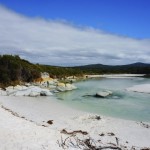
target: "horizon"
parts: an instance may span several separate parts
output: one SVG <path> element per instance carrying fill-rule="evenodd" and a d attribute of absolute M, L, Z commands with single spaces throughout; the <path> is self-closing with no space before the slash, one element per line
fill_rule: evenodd
<path fill-rule="evenodd" d="M 0 54 L 6 54 L 19 55 L 21 58 L 26 59 L 33 63 L 36 63 L 59 66 L 78 66 L 92 64 L 119 65 L 131 64 L 137 62 L 150 63 L 150 33 L 149 29 L 150 23 L 150 11 L 148 7 L 150 3 L 150 0 L 128 0 L 124 1 L 114 0 L 106 0 L 96 1 L 88 0 L 85 2 L 77 0 L 75 1 L 64 0 L 49 1 L 47 0 L 43 2 L 39 0 L 21 0 L 23 1 L 15 0 L 13 2 L 10 0 L 0 0 L 0 43 Z"/>

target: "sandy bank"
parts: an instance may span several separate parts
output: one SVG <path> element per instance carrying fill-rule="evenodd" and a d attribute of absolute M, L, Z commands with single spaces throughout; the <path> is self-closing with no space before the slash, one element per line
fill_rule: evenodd
<path fill-rule="evenodd" d="M 142 84 L 138 85 L 135 85 L 132 87 L 127 88 L 127 91 L 131 91 L 135 92 L 146 93 L 150 94 L 150 84 Z"/>
<path fill-rule="evenodd" d="M 59 102 L 53 97 L 46 98 L 40 97 L 36 98 L 24 97 L 10 97 L 4 96 L 0 97 L 0 101 L 1 105 L 0 110 L 0 144 L 2 150 L 4 149 L 8 150 L 13 148 L 13 150 L 23 149 L 34 150 L 45 150 L 51 149 L 55 150 L 59 149 L 57 142 L 60 141 L 61 143 L 61 135 L 63 139 L 69 136 L 75 131 L 83 131 L 88 133 L 84 135 L 79 132 L 76 133 L 75 136 L 81 139 L 85 139 L 91 137 L 96 143 L 98 145 L 104 146 L 117 145 L 116 137 L 118 141 L 118 146 L 127 149 L 131 149 L 132 145 L 136 147 L 136 149 L 140 149 L 144 147 L 150 147 L 149 138 L 150 140 L 150 129 L 147 123 L 144 124 L 139 122 L 131 121 L 100 116 L 100 118 L 96 118 L 94 114 L 90 114 L 69 108 L 63 105 Z M 14 116 L 8 109 L 20 115 L 18 117 Z M 53 124 L 48 124 L 47 121 L 52 120 Z M 62 130 L 66 131 L 68 132 L 62 132 Z"/>

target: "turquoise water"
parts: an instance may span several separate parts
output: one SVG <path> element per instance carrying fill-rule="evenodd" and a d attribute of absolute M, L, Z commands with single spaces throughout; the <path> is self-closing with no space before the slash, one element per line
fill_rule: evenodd
<path fill-rule="evenodd" d="M 150 94 L 139 93 L 126 91 L 125 88 L 133 86 L 133 85 L 150 83 L 150 79 L 139 78 L 129 79 L 110 79 L 103 78 L 99 79 L 94 79 L 83 81 L 74 84 L 79 88 L 77 90 L 66 92 L 62 92 L 58 94 L 57 95 L 57 96 L 61 102 L 74 108 L 85 111 L 104 115 L 113 117 L 126 119 L 130 120 L 141 121 L 146 121 L 150 122 Z M 113 93 L 113 95 L 107 98 L 98 98 L 91 96 L 84 96 L 87 95 L 93 95 L 97 92 L 103 90 L 111 90 Z"/>

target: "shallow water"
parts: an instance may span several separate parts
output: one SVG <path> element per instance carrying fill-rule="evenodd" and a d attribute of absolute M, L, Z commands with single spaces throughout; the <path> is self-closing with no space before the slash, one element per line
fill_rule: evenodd
<path fill-rule="evenodd" d="M 126 91 L 125 89 L 134 85 L 150 83 L 150 79 L 139 78 L 127 79 L 114 79 L 101 78 L 97 79 L 94 79 L 83 81 L 74 84 L 79 88 L 77 90 L 66 92 L 62 92 L 57 94 L 58 99 L 63 103 L 77 109 L 82 110 L 89 112 L 100 114 L 113 117 L 126 119 L 130 120 L 141 121 L 146 121 L 150 122 L 150 94 L 139 93 Z M 113 95 L 107 98 L 98 98 L 91 96 L 84 96 L 87 95 L 93 95 L 97 92 L 104 90 L 109 90 L 113 92 Z"/>

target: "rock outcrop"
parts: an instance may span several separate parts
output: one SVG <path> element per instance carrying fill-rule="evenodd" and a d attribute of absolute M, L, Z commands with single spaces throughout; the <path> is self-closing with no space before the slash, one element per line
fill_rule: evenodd
<path fill-rule="evenodd" d="M 14 87 L 12 86 L 10 86 L 6 88 L 6 91 L 5 91 L 1 89 L 0 90 L 0 95 L 15 96 L 28 96 L 32 97 L 41 96 L 49 96 L 53 95 L 48 89 L 44 89 L 36 86 L 27 86 L 29 87 L 23 86 L 18 85 Z"/>
<path fill-rule="evenodd" d="M 95 96 L 98 97 L 104 98 L 110 96 L 108 95 L 112 95 L 112 92 L 110 91 L 99 91 L 101 92 L 97 92 Z"/>

